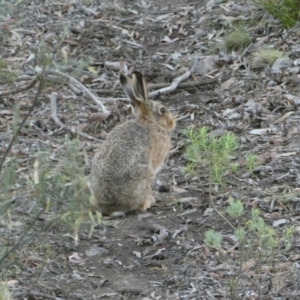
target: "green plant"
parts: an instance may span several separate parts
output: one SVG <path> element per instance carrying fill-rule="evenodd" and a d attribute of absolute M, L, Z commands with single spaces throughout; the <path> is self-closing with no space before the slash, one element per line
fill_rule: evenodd
<path fill-rule="evenodd" d="M 258 159 L 257 155 L 253 154 L 248 154 L 245 159 L 246 163 L 246 166 L 251 174 L 252 174 L 255 167 L 258 161 Z"/>
<path fill-rule="evenodd" d="M 1 281 L 0 282 L 0 300 L 13 300 L 12 295 L 12 294 L 5 283 Z"/>
<path fill-rule="evenodd" d="M 0 60 L 0 84 L 11 83 L 15 80 L 16 76 L 15 72 L 11 70 L 11 68 L 9 64 L 6 61 Z"/>
<path fill-rule="evenodd" d="M 231 298 L 234 299 L 235 299 L 234 295 L 236 294 L 238 286 L 238 282 L 237 281 L 232 279 L 233 280 L 229 280 L 229 295 L 231 295 Z"/>
<path fill-rule="evenodd" d="M 240 242 L 243 242 L 244 241 L 246 236 L 246 232 L 244 227 L 240 227 L 236 229 L 234 233 L 234 235 L 238 238 Z"/>
<path fill-rule="evenodd" d="M 228 201 L 229 202 L 229 206 L 226 209 L 226 213 L 231 217 L 235 219 L 238 219 L 242 215 L 244 211 L 244 207 L 242 202 L 239 200 L 235 201 L 231 196 Z"/>
<path fill-rule="evenodd" d="M 296 24 L 300 19 L 300 4 L 299 0 L 253 0 L 257 5 L 261 6 L 270 14 L 279 20 L 284 27 L 289 28 L 295 26 Z"/>
<path fill-rule="evenodd" d="M 224 173 L 229 167 L 230 156 L 238 146 L 237 139 L 235 135 L 231 133 L 227 133 L 222 136 L 218 138 L 213 138 L 209 137 L 209 130 L 207 127 L 203 127 L 197 130 L 189 129 L 184 131 L 184 133 L 188 139 L 188 144 L 184 151 L 183 157 L 184 156 L 188 163 L 185 170 L 188 173 L 195 173 L 195 171 L 199 166 L 208 168 L 210 182 L 219 184 L 223 183 L 223 177 Z"/>
<path fill-rule="evenodd" d="M 227 51 L 236 51 L 244 48 L 250 45 L 251 43 L 250 37 L 246 30 L 242 29 L 243 28 L 238 28 L 224 37 L 224 44 Z"/>
<path fill-rule="evenodd" d="M 282 236 L 281 240 L 284 245 L 285 250 L 286 252 L 290 250 L 292 246 L 292 237 L 295 232 L 295 228 L 291 227 L 286 227 L 283 232 L 283 236 Z"/>
<path fill-rule="evenodd" d="M 237 294 L 240 288 L 239 283 L 245 271 L 249 271 L 255 275 L 251 281 L 255 292 L 258 296 L 262 293 L 261 288 L 266 279 L 266 271 L 273 265 L 275 261 L 278 263 L 278 258 L 289 250 L 292 244 L 292 237 L 294 233 L 294 228 L 290 227 L 286 227 L 281 234 L 275 232 L 274 228 L 266 224 L 262 217 L 261 217 L 258 209 L 252 209 L 248 220 L 233 232 L 238 241 L 238 254 L 235 258 L 235 261 L 238 261 L 239 266 L 236 270 L 234 278 L 229 280 L 228 289 L 228 293 L 231 299 L 238 299 Z M 224 260 L 228 260 L 228 257 L 224 256 Z M 282 282 L 283 278 L 280 279 Z"/>
<path fill-rule="evenodd" d="M 204 242 L 206 245 L 207 246 L 211 248 L 220 249 L 221 247 L 222 238 L 220 234 L 215 232 L 213 229 L 209 229 L 211 230 L 207 230 L 204 234 L 205 235 Z"/>
<path fill-rule="evenodd" d="M 251 209 L 251 219 L 247 222 L 247 226 L 250 230 L 256 237 L 257 243 L 262 250 L 262 251 L 266 251 L 267 253 L 272 252 L 274 252 L 275 248 L 279 241 L 277 240 L 276 235 L 274 229 L 270 226 L 265 224 L 263 218 L 259 216 L 259 210 L 255 209 Z"/>
<path fill-rule="evenodd" d="M 34 164 L 34 182 L 33 186 L 34 196 L 42 201 L 45 210 L 54 212 L 59 209 L 60 213 L 56 214 L 56 218 L 73 230 L 75 243 L 76 244 L 78 240 L 78 234 L 80 226 L 84 224 L 85 221 L 89 220 L 91 224 L 91 230 L 93 230 L 93 224 L 101 222 L 101 215 L 94 216 L 92 212 L 94 205 L 94 198 L 89 186 L 89 183 L 85 175 L 84 165 L 81 163 L 78 140 L 71 141 L 67 140 L 62 150 L 61 157 L 55 167 L 52 167 L 48 152 L 39 152 L 36 156 Z M 63 202 L 63 207 L 57 207 L 57 202 Z"/>

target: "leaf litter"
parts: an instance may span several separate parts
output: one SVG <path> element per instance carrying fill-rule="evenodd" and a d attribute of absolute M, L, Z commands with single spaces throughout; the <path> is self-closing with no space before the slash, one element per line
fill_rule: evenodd
<path fill-rule="evenodd" d="M 178 115 L 178 125 L 172 136 L 173 147 L 168 160 L 153 186 L 158 191 L 162 185 L 171 186 L 170 192 L 160 194 L 157 205 L 149 209 L 144 217 L 138 214 L 129 215 L 119 221 L 104 220 L 105 230 L 96 226 L 90 240 L 85 229 L 79 232 L 79 243 L 75 250 L 66 229 L 57 224 L 44 225 L 55 210 L 42 214 L 30 235 L 30 243 L 25 243 L 15 253 L 15 260 L 23 263 L 21 273 L 8 272 L 6 281 L 18 280 L 14 283 L 15 300 L 29 295 L 32 299 L 180 299 L 227 299 L 231 277 L 240 276 L 238 292 L 239 299 L 284 299 L 299 296 L 298 264 L 291 264 L 297 261 L 297 235 L 299 231 L 299 127 L 300 45 L 297 27 L 289 30 L 280 29 L 276 21 L 254 6 L 253 2 L 223 1 L 194 2 L 170 1 L 127 1 L 101 2 L 92 0 L 84 4 L 71 1 L 1 1 L 1 61 L 6 62 L 0 66 L 0 152 L 2 157 L 13 135 L 16 106 L 21 118 L 25 116 L 35 96 L 41 60 L 46 59 L 38 50 L 42 48 L 55 60 L 47 75 L 47 84 L 33 112 L 14 145 L 6 166 L 13 157 L 17 158 L 16 182 L 5 195 L 12 204 L 9 217 L 1 219 L 1 226 L 10 225 L 12 235 L 0 235 L 0 243 L 14 245 L 22 236 L 22 225 L 26 223 L 34 205 L 29 187 L 30 182 L 39 180 L 32 158 L 33 149 L 47 149 L 52 162 L 59 168 L 59 155 L 66 136 L 73 138 L 79 135 L 79 148 L 86 151 L 82 158 L 88 175 L 92 157 L 105 136 L 115 125 L 132 117 L 135 112 L 124 96 L 118 81 L 119 72 L 142 71 L 148 79 L 151 97 L 166 103 Z M 263 219 L 280 232 L 286 224 L 295 228 L 297 234 L 292 237 L 292 248 L 282 257 L 275 257 L 273 266 L 262 261 L 258 274 L 252 257 L 240 262 L 240 250 L 230 227 L 210 206 L 210 196 L 220 211 L 225 210 L 227 196 L 242 200 L 247 209 L 259 208 Z M 250 154 L 256 155 L 258 161 L 250 173 L 245 169 L 235 176 L 229 176 L 225 186 L 209 191 L 207 169 L 203 166 L 198 176 L 190 177 L 183 172 L 186 165 L 182 152 L 185 141 L 182 130 L 191 127 L 196 128 L 208 126 L 212 133 L 233 132 L 239 137 L 240 143 L 237 159 L 240 168 L 245 168 L 245 157 Z M 244 24 L 250 39 L 242 48 L 225 53 L 225 34 L 233 30 L 240 21 Z M 209 249 L 204 243 L 204 232 L 212 228 L 223 236 L 222 249 Z M 253 283 L 262 285 L 259 292 L 253 288 Z M 271 59 L 265 49 L 274 49 Z"/>

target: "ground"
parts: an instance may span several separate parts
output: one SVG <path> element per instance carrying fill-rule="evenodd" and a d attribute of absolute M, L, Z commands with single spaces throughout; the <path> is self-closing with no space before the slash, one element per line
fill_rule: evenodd
<path fill-rule="evenodd" d="M 2 160 L 17 127 L 29 112 L 36 96 L 41 77 L 36 75 L 46 65 L 48 79 L 40 95 L 6 159 L 3 168 L 8 167 L 10 160 L 17 159 L 16 178 L 9 188 L 3 187 L 0 213 L 0 252 L 1 280 L 9 285 L 14 299 L 277 299 L 298 299 L 299 295 L 299 215 L 299 73 L 299 29 L 283 30 L 278 23 L 252 2 L 226 1 L 150 1 L 23 1 L 2 1 L 0 13 L 1 50 L 0 131 L 0 156 Z M 70 229 L 54 218 L 67 205 L 64 193 L 45 196 L 45 203 L 50 199 L 49 209 L 32 209 L 42 194 L 35 194 L 32 187 L 37 183 L 34 153 L 44 150 L 53 169 L 63 168 L 60 153 L 66 142 L 78 138 L 80 163 L 84 166 L 85 176 L 89 175 L 92 158 L 106 135 L 114 126 L 133 117 L 132 110 L 121 89 L 118 79 L 120 68 L 125 72 L 140 71 L 145 75 L 151 92 L 170 85 L 173 79 L 187 72 L 197 57 L 201 61 L 194 65 L 191 76 L 171 92 L 153 98 L 162 102 L 174 112 L 178 119 L 177 127 L 171 134 L 173 148 L 163 168 L 153 183 L 157 204 L 144 213 L 136 212 L 120 218 L 103 217 L 103 222 L 95 227 L 90 238 L 84 225 L 79 230 L 79 243 L 75 246 Z M 212 135 L 219 136 L 230 131 L 238 137 L 239 146 L 232 159 L 238 166 L 237 171 L 228 173 L 223 183 L 210 185 L 207 166 L 199 166 L 194 177 L 185 173 L 186 161 L 183 156 L 187 139 L 182 130 L 209 126 Z M 254 238 L 250 251 L 243 251 L 228 221 L 235 227 L 246 226 L 252 208 L 257 208 L 265 223 L 275 229 L 276 236 L 281 242 L 269 260 L 261 254 L 258 243 Z M 290 60 L 276 69 L 266 64 L 257 68 L 253 66 L 253 53 L 262 47 L 280 49 Z M 252 43 L 248 48 L 226 53 L 222 37 L 237 26 L 247 27 Z M 60 77 L 52 70 L 58 70 L 77 79 L 102 101 L 111 114 L 106 120 L 100 106 L 84 94 L 79 86 L 65 77 Z M 246 216 L 238 222 L 224 213 L 230 196 L 244 204 Z M 215 249 L 204 244 L 205 231 L 213 229 L 222 236 L 222 249 Z M 250 153 L 258 157 L 253 172 L 249 172 L 245 159 Z M 293 234 L 286 240 L 281 237 L 286 228 L 293 228 Z M 66 180 L 66 188 L 72 180 L 71 174 Z M 53 92 L 57 93 L 57 105 L 53 100 Z M 232 281 L 237 288 L 230 294 Z M 285 250 L 284 245 L 290 241 L 292 246 Z M 58 111 L 53 119 L 53 105 Z M 15 116 L 15 110 L 19 111 L 19 122 Z"/>

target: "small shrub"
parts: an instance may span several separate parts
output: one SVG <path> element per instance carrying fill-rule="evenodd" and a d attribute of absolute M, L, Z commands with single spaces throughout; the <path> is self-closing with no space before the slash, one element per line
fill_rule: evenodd
<path fill-rule="evenodd" d="M 248 33 L 243 29 L 239 28 L 227 35 L 224 39 L 224 43 L 227 51 L 237 51 L 242 49 L 250 45 L 251 41 Z"/>

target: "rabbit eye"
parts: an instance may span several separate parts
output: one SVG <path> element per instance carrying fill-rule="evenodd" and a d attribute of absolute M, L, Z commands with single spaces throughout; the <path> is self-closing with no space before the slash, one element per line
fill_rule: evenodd
<path fill-rule="evenodd" d="M 162 115 L 164 115 L 167 111 L 165 107 L 161 107 L 159 110 L 159 114 Z"/>

